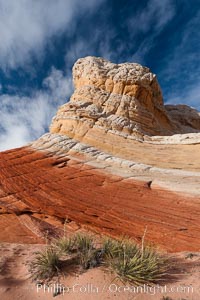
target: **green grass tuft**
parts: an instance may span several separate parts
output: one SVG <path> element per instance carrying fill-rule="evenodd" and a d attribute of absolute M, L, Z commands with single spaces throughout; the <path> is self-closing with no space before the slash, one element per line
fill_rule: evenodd
<path fill-rule="evenodd" d="M 125 282 L 128 281 L 137 284 L 151 283 L 155 283 L 163 279 L 166 274 L 168 270 L 168 266 L 167 259 L 163 256 L 157 253 L 152 247 L 146 246 L 142 249 L 131 240 L 117 241 L 112 239 L 108 239 L 104 242 L 103 246 L 105 253 L 105 261 L 107 265 L 112 269 L 121 280 Z"/>
<path fill-rule="evenodd" d="M 148 284 L 156 283 L 164 279 L 168 272 L 169 266 L 167 259 L 153 248 L 142 244 L 142 247 L 138 245 L 132 240 L 127 238 L 125 239 L 117 240 L 110 238 L 105 238 L 99 247 L 95 244 L 94 238 L 90 235 L 86 234 L 78 234 L 67 238 L 66 236 L 54 241 L 54 243 L 47 247 L 45 250 L 38 252 L 34 260 L 31 264 L 31 274 L 34 279 L 43 279 L 47 280 L 60 273 L 62 263 L 64 266 L 67 261 L 80 266 L 83 269 L 87 269 L 96 267 L 102 264 L 110 269 L 124 282 L 130 282 L 136 285 L 147 283 Z"/>
<path fill-rule="evenodd" d="M 75 243 L 77 250 L 77 256 L 79 265 L 81 265 L 83 269 L 87 269 L 95 267 L 99 265 L 100 263 L 100 254 L 99 250 L 95 248 L 94 238 L 87 234 L 77 234 L 75 237 Z"/>
<path fill-rule="evenodd" d="M 59 255 L 53 247 L 48 247 L 44 250 L 36 252 L 36 255 L 33 262 L 30 263 L 30 268 L 29 270 L 34 281 L 35 280 L 49 280 L 53 277 L 59 274 L 59 273 L 61 269 L 61 263 L 59 259 Z"/>
<path fill-rule="evenodd" d="M 62 237 L 58 239 L 53 242 L 53 246 L 61 255 L 65 255 L 73 253 L 75 250 L 75 241 L 74 237 Z"/>

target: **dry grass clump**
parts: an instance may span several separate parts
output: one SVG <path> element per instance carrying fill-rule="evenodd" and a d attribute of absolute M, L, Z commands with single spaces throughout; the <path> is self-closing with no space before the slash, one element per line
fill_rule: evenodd
<path fill-rule="evenodd" d="M 52 247 L 50 246 L 43 250 L 35 253 L 36 254 L 33 261 L 30 263 L 29 270 L 34 281 L 35 280 L 49 280 L 58 275 L 61 270 L 61 263 L 58 252 Z"/>
<path fill-rule="evenodd" d="M 68 237 L 68 238 L 64 236 L 60 238 L 55 240 L 52 244 L 56 251 L 60 253 L 60 255 L 67 255 L 73 253 L 75 249 L 75 241 L 74 237 Z"/>
<path fill-rule="evenodd" d="M 91 268 L 96 267 L 99 265 L 100 265 L 100 255 L 99 249 L 95 248 L 95 244 L 94 239 L 92 236 L 85 234 L 79 234 L 75 235 L 75 242 L 77 253 L 77 257 L 79 265 L 82 266 L 83 269 L 87 269 Z"/>
<path fill-rule="evenodd" d="M 110 238 L 104 238 L 100 246 L 96 246 L 94 238 L 90 235 L 86 234 L 76 234 L 70 237 L 65 236 L 56 240 L 44 250 L 37 253 L 33 261 L 30 266 L 30 272 L 34 280 L 43 279 L 47 280 L 60 273 L 66 261 L 71 261 L 70 265 L 74 264 L 84 270 L 102 265 L 111 270 L 124 282 L 128 281 L 134 284 L 155 283 L 163 279 L 168 270 L 168 263 L 166 257 L 157 252 L 155 249 L 149 246 L 140 246 L 130 239 L 117 240 Z"/>
<path fill-rule="evenodd" d="M 118 277 L 124 281 L 129 281 L 135 284 L 155 283 L 163 279 L 167 274 L 169 267 L 166 257 L 160 254 L 153 248 L 149 246 L 146 246 L 142 248 L 129 239 L 119 241 L 111 239 L 106 239 L 103 244 L 105 255 L 105 261 L 108 266 L 115 272 Z"/>

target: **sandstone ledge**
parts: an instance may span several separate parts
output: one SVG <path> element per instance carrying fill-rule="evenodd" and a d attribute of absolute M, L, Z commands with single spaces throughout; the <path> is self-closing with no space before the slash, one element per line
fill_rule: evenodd
<path fill-rule="evenodd" d="M 131 144 L 133 154 L 132 155 L 133 160 L 131 160 L 130 150 L 126 152 L 127 148 L 123 149 L 123 152 L 113 155 L 112 152 L 106 152 L 89 145 L 70 138 L 65 135 L 50 134 L 46 134 L 36 141 L 30 144 L 30 146 L 37 150 L 48 151 L 55 155 L 62 157 L 66 155 L 78 156 L 80 161 L 108 173 L 118 175 L 125 178 L 131 178 L 136 180 L 153 181 L 152 185 L 159 185 L 173 191 L 193 195 L 200 195 L 200 165 L 192 164 L 194 157 L 191 155 L 194 149 L 190 147 L 183 149 L 183 146 L 174 146 L 168 145 L 168 147 L 149 145 L 145 152 L 145 146 L 137 142 Z M 185 155 L 185 161 L 183 161 L 182 153 Z M 162 152 L 162 156 L 159 158 L 158 153 Z M 113 148 L 117 149 L 117 145 L 112 145 Z M 172 159 L 172 152 L 174 152 L 174 159 Z M 127 155 L 130 159 L 126 159 Z M 143 164 L 145 160 L 147 163 Z M 154 160 L 152 158 L 154 154 Z"/>

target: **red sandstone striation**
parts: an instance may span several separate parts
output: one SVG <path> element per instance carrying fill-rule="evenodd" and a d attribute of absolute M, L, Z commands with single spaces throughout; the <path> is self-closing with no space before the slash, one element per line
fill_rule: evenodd
<path fill-rule="evenodd" d="M 199 222 L 200 214 L 199 199 L 186 197 L 158 188 L 151 189 L 144 183 L 110 174 L 82 162 L 81 158 L 67 156 L 63 157 L 56 156 L 49 152 L 35 151 L 29 147 L 25 147 L 0 153 L 0 165 L 1 169 L 0 178 L 1 185 L 0 190 L 0 201 L 1 207 L 0 226 L 2 230 L 6 226 L 5 231 L 1 230 L 1 241 L 8 241 L 36 243 L 40 237 L 40 233 L 34 225 L 34 218 L 41 224 L 42 220 L 39 215 L 46 214 L 41 229 L 44 233 L 47 228 L 43 225 L 48 223 L 47 219 L 53 217 L 59 220 L 70 219 L 85 225 L 102 234 L 109 234 L 114 236 L 129 235 L 139 241 L 147 225 L 147 240 L 153 242 L 170 251 L 200 250 L 200 226 Z M 21 218 L 27 214 L 29 219 L 22 222 Z M 59 228 L 59 221 L 56 227 Z"/>
<path fill-rule="evenodd" d="M 200 251 L 200 155 L 200 117 L 198 112 L 185 106 L 164 106 L 160 89 L 156 78 L 149 69 L 136 64 L 124 64 L 116 65 L 102 59 L 89 57 L 78 61 L 74 68 L 74 81 L 76 90 L 69 103 L 62 106 L 52 122 L 51 131 L 27 146 L 0 153 L 0 240 L 4 242 L 33 243 L 43 242 L 46 236 L 56 236 L 60 234 L 66 217 L 69 222 L 68 229 L 73 231 L 83 226 L 100 233 L 114 236 L 129 235 L 139 242 L 147 226 L 146 239 L 169 251 Z"/>

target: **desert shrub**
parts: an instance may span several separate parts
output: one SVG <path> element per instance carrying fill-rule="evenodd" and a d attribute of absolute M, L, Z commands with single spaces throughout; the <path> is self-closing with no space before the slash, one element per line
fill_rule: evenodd
<path fill-rule="evenodd" d="M 44 250 L 36 252 L 35 255 L 34 260 L 30 263 L 29 270 L 34 281 L 35 280 L 49 280 L 53 277 L 59 274 L 59 273 L 61 269 L 61 263 L 59 259 L 59 255 L 56 250 L 53 247 L 49 246 L 44 249 Z"/>
<path fill-rule="evenodd" d="M 75 246 L 77 250 L 77 256 L 79 265 L 82 266 L 83 269 L 87 269 L 91 268 L 96 267 L 100 264 L 101 260 L 101 251 L 100 249 L 96 249 L 93 237 L 87 234 L 77 234 L 75 237 Z"/>
<path fill-rule="evenodd" d="M 106 259 L 113 258 L 117 256 L 121 250 L 122 245 L 120 241 L 113 239 L 109 238 L 105 238 L 103 242 L 102 248 L 104 252 L 104 255 Z"/>
<path fill-rule="evenodd" d="M 77 234 L 72 237 L 67 237 L 65 236 L 59 239 L 54 241 L 53 246 L 61 255 L 72 255 L 73 253 L 73 260 L 84 269 L 87 269 L 95 267 L 99 265 L 101 260 L 101 250 L 97 249 L 96 249 L 95 245 L 94 240 L 91 235 L 85 234 Z"/>
<path fill-rule="evenodd" d="M 103 250 L 105 259 L 109 259 L 115 258 L 121 256 L 123 256 L 124 250 L 125 249 L 127 255 L 132 255 L 136 252 L 138 251 L 138 246 L 130 239 L 126 238 L 121 240 L 116 240 L 111 238 L 107 238 L 105 239 L 104 239 L 102 248 Z"/>
<path fill-rule="evenodd" d="M 79 265 L 83 269 L 87 269 L 96 267 L 102 264 L 106 267 L 110 269 L 124 282 L 128 281 L 134 284 L 155 283 L 163 279 L 168 271 L 168 262 L 165 256 L 158 253 L 153 247 L 146 246 L 142 242 L 142 246 L 138 245 L 132 240 L 127 238 L 119 240 L 108 238 L 103 239 L 100 247 L 96 246 L 94 239 L 91 235 L 85 234 L 77 234 L 71 237 L 67 237 L 65 236 L 55 241 L 44 250 L 37 253 L 34 260 L 31 264 L 31 274 L 34 279 L 50 279 L 61 272 L 61 264 L 65 264 L 67 261 L 70 266 L 73 264 Z"/>
<path fill-rule="evenodd" d="M 56 250 L 62 255 L 65 255 L 73 253 L 75 250 L 75 241 L 74 237 L 64 237 L 66 236 L 62 237 L 53 241 L 52 245 L 55 249 Z"/>
<path fill-rule="evenodd" d="M 84 252 L 78 252 L 78 257 L 77 255 L 79 265 L 82 266 L 83 269 L 87 269 L 97 267 L 100 263 L 100 261 L 98 255 L 98 251 L 95 249 L 88 249 L 88 251 Z"/>
<path fill-rule="evenodd" d="M 86 253 L 84 252 L 87 252 L 89 250 L 94 248 L 94 240 L 90 235 L 86 234 L 76 234 L 74 237 L 75 247 L 76 247 L 78 251 Z"/>
<path fill-rule="evenodd" d="M 157 253 L 152 247 L 146 246 L 142 249 L 131 240 L 118 241 L 111 239 L 107 239 L 103 245 L 105 260 L 106 265 L 111 268 L 121 280 L 125 282 L 129 281 L 135 284 L 149 283 L 153 283 L 157 282 L 162 279 L 166 274 L 168 270 L 168 266 L 167 259 L 163 256 Z"/>

